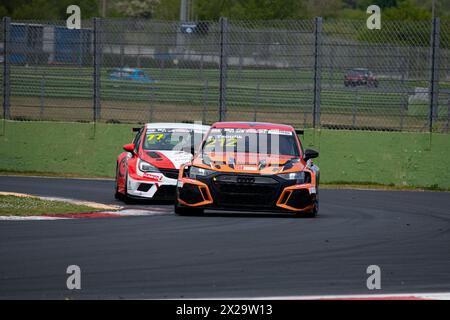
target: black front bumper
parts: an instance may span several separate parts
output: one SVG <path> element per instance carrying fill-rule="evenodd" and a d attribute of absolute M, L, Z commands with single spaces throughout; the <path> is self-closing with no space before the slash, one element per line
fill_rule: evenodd
<path fill-rule="evenodd" d="M 197 177 L 197 180 L 205 184 L 209 190 L 213 201 L 211 204 L 203 205 L 200 208 L 223 210 L 285 212 L 292 212 L 294 211 L 277 206 L 283 191 L 287 187 L 295 185 L 295 181 L 286 180 L 281 178 L 276 175 L 242 174 L 215 173 L 205 177 Z M 307 207 L 315 203 L 315 195 L 310 195 L 309 189 L 300 189 L 294 191 L 290 197 L 281 200 L 292 207 L 300 209 Z M 185 184 L 182 188 L 178 188 L 178 197 L 185 202 L 189 204 L 194 204 L 202 201 L 205 197 L 204 192 L 194 185 Z"/>

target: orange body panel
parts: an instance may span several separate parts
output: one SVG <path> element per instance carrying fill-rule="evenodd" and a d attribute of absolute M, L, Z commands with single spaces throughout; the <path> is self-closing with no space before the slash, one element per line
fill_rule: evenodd
<path fill-rule="evenodd" d="M 183 179 L 179 179 L 179 183 L 196 185 L 199 189 L 200 193 L 201 193 L 204 200 L 200 202 L 194 203 L 188 203 L 179 198 L 177 199 L 182 205 L 194 207 L 207 205 L 213 203 L 213 199 L 207 185 L 197 180 L 192 179 L 188 178 L 181 178 Z"/>
<path fill-rule="evenodd" d="M 259 175 L 263 176 L 276 175 L 281 173 L 306 172 L 310 173 L 311 179 L 308 183 L 288 186 L 284 187 L 274 205 L 279 208 L 294 212 L 307 212 L 314 209 L 315 203 L 302 208 L 298 208 L 287 205 L 290 197 L 295 190 L 308 190 L 309 195 L 315 198 L 315 194 L 310 194 L 310 191 L 317 188 L 316 171 L 313 169 L 304 161 L 300 141 L 296 139 L 301 153 L 298 162 L 292 162 L 292 166 L 287 169 L 283 169 L 287 161 L 297 157 L 288 155 L 273 155 L 262 153 L 246 153 L 232 152 L 232 157 L 234 161 L 230 164 L 229 158 L 231 153 L 221 152 L 212 152 L 198 153 L 191 162 L 180 167 L 178 183 L 183 185 L 188 184 L 194 185 L 198 187 L 204 201 L 193 203 L 188 203 L 184 201 L 177 195 L 177 200 L 181 205 L 189 207 L 197 207 L 206 206 L 214 203 L 214 200 L 209 189 L 208 185 L 198 180 L 187 177 L 184 174 L 185 167 L 192 166 L 214 171 L 218 173 Z M 212 128 L 230 127 L 231 128 L 245 126 L 247 124 L 237 123 L 219 123 L 213 125 Z M 280 125 L 262 124 L 253 126 L 258 128 L 258 126 L 272 128 L 272 126 L 285 130 L 293 130 L 292 127 Z M 264 166 L 259 167 L 260 160 L 264 160 Z"/>

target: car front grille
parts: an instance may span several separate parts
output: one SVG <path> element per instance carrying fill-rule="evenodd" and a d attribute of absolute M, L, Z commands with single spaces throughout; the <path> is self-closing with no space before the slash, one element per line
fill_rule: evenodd
<path fill-rule="evenodd" d="M 225 207 L 230 206 L 240 206 L 245 207 L 257 205 L 259 207 L 269 207 L 273 206 L 280 188 L 278 181 L 270 177 L 246 175 L 219 175 L 212 182 L 212 188 L 217 205 Z"/>
<path fill-rule="evenodd" d="M 163 169 L 159 168 L 160 172 L 165 176 L 172 179 L 177 179 L 178 177 L 179 170 L 177 169 Z"/>
<path fill-rule="evenodd" d="M 158 190 L 153 197 L 154 200 L 169 200 L 171 201 L 175 199 L 176 186 L 166 185 L 163 185 L 159 186 Z"/>

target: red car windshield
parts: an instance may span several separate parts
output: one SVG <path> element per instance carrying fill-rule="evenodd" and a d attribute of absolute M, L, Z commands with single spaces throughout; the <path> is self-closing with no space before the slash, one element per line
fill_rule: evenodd
<path fill-rule="evenodd" d="M 143 148 L 145 150 L 150 150 L 183 151 L 190 152 L 191 146 L 195 146 L 200 144 L 202 140 L 202 132 L 191 130 L 193 129 L 171 128 L 159 128 L 157 129 L 153 128 L 149 128 L 146 132 L 144 137 Z"/>
<path fill-rule="evenodd" d="M 206 139 L 203 148 L 203 152 L 220 153 L 235 153 L 233 152 L 279 155 L 285 155 L 295 157 L 300 157 L 298 145 L 293 132 L 274 129 L 261 129 L 221 128 L 213 128 Z"/>

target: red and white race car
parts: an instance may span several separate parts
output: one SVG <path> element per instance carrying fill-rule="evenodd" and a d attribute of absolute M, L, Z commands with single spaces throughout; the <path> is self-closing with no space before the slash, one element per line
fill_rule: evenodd
<path fill-rule="evenodd" d="M 194 152 L 201 143 L 204 135 L 208 132 L 210 126 L 184 123 L 149 123 L 142 127 L 133 129 L 138 132 L 132 143 L 123 146 L 124 151 L 119 155 L 117 160 L 115 186 L 115 197 L 124 199 L 131 198 L 142 198 L 160 200 L 170 200 L 174 199 L 179 169 L 181 165 L 191 161 Z"/>

